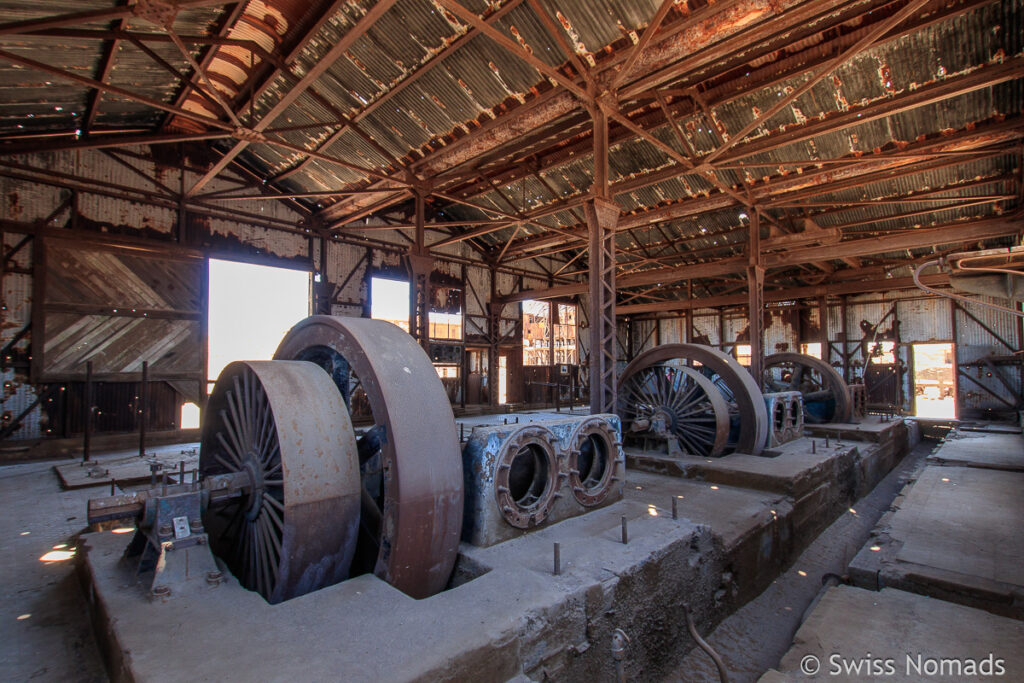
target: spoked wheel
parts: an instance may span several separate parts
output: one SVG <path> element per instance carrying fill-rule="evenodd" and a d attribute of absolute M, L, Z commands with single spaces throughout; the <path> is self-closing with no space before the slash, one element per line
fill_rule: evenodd
<path fill-rule="evenodd" d="M 371 571 L 412 597 L 425 598 L 442 590 L 448 581 L 456 559 L 463 515 L 463 482 L 461 454 L 451 406 L 443 386 L 426 352 L 405 332 L 389 322 L 365 319 L 313 316 L 293 327 L 279 346 L 275 358 L 308 360 L 321 365 L 334 380 L 337 394 L 344 397 L 354 417 L 366 415 L 373 425 L 357 443 L 362 474 L 362 529 L 354 565 Z"/>
<path fill-rule="evenodd" d="M 624 423 L 632 425 L 641 420 L 664 422 L 664 428 L 676 438 L 683 453 L 714 458 L 722 454 L 726 446 L 729 433 L 729 412 L 727 404 L 712 381 L 696 370 L 673 361 L 638 368 L 636 372 L 621 379 L 619 387 L 619 403 Z"/>
<path fill-rule="evenodd" d="M 732 450 L 753 455 L 760 454 L 766 444 L 769 427 L 769 420 L 761 391 L 747 370 L 732 357 L 715 348 L 696 344 L 664 344 L 651 349 L 641 354 L 626 367 L 619 381 L 620 386 L 631 386 L 632 378 L 648 368 L 660 366 L 684 367 L 693 362 L 696 370 L 718 388 L 719 396 L 726 403 L 730 422 L 730 431 L 735 433 L 727 442 L 724 452 Z M 644 403 L 642 394 L 639 398 L 620 392 L 619 413 L 623 421 L 623 430 L 628 430 L 635 419 L 636 409 Z"/>
<path fill-rule="evenodd" d="M 203 428 L 199 467 L 202 476 L 236 473 L 245 474 L 244 493 L 226 505 L 208 509 L 203 518 L 213 552 L 222 558 L 242 585 L 274 604 L 347 579 L 354 551 L 359 514 L 359 485 L 355 438 L 345 406 L 327 375 L 311 362 L 245 361 L 230 364 L 220 375 L 210 397 Z"/>
<path fill-rule="evenodd" d="M 766 392 L 799 391 L 803 396 L 805 422 L 814 423 L 846 422 L 850 420 L 851 405 L 846 383 L 836 370 L 825 361 L 808 355 L 793 353 L 778 353 L 766 357 L 763 385 Z"/>

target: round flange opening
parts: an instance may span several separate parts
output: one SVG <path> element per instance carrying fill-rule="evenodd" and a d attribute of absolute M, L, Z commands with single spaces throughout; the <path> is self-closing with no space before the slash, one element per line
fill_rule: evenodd
<path fill-rule="evenodd" d="M 546 490 L 550 485 L 550 475 L 547 465 L 547 461 L 541 448 L 534 443 L 520 448 L 513 458 L 509 469 L 509 486 L 511 499 L 521 508 L 529 508 L 542 498 Z"/>
<path fill-rule="evenodd" d="M 773 403 L 773 425 L 774 431 L 779 432 L 783 431 L 786 426 L 787 411 L 785 401 L 781 399 L 776 399 Z"/>
<path fill-rule="evenodd" d="M 598 419 L 591 419 L 578 426 L 570 440 L 571 448 L 569 460 L 569 482 L 575 499 L 584 506 L 594 506 L 602 504 L 611 491 L 615 480 L 614 471 L 619 462 L 618 455 L 618 440 L 614 429 L 605 421 Z"/>
<path fill-rule="evenodd" d="M 608 469 L 608 445 L 604 439 L 600 438 L 595 434 L 589 434 L 580 446 L 580 452 L 577 458 L 578 477 L 584 489 L 589 491 L 600 485 L 603 480 Z"/>
<path fill-rule="evenodd" d="M 536 427 L 528 427 L 509 437 L 498 458 L 494 482 L 498 507 L 507 523 L 518 528 L 530 528 L 543 522 L 549 514 L 554 503 L 558 486 L 559 466 L 553 446 L 554 436 L 549 430 Z"/>

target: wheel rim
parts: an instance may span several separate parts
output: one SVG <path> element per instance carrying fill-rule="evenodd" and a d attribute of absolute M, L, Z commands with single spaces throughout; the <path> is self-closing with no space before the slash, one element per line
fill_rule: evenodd
<path fill-rule="evenodd" d="M 463 514 L 463 482 L 461 454 L 450 402 L 428 356 L 405 331 L 386 321 L 313 315 L 291 329 L 275 353 L 275 358 L 308 358 L 330 364 L 329 373 L 343 361 L 348 371 L 332 373 L 338 394 L 347 395 L 349 409 L 354 416 L 369 416 L 374 426 L 357 444 L 363 472 L 362 503 L 363 532 L 356 553 L 355 566 L 372 572 L 414 598 L 424 598 L 441 591 L 448 582 L 457 554 Z"/>
<path fill-rule="evenodd" d="M 665 344 L 642 353 L 626 367 L 620 379 L 620 385 L 626 384 L 637 373 L 651 366 L 675 360 L 678 367 L 689 361 L 701 364 L 700 372 L 719 387 L 719 393 L 729 406 L 727 411 L 734 417 L 730 420 L 735 429 L 735 436 L 730 438 L 723 452 L 731 450 L 754 455 L 760 454 L 768 438 L 769 420 L 760 390 L 747 370 L 733 358 L 717 349 L 697 344 Z M 629 423 L 624 407 L 620 405 L 620 416 L 624 420 L 624 430 Z"/>
<path fill-rule="evenodd" d="M 763 385 L 768 392 L 799 391 L 803 396 L 805 422 L 813 423 L 846 422 L 850 420 L 851 406 L 847 385 L 840 374 L 824 360 L 803 354 L 791 353 L 778 353 L 766 357 Z"/>
<path fill-rule="evenodd" d="M 346 579 L 354 552 L 359 513 L 358 468 L 354 435 L 341 399 L 331 389 L 330 379 L 315 365 L 302 362 L 232 362 L 220 375 L 210 396 L 203 427 L 199 472 L 204 476 L 240 472 L 248 475 L 249 486 L 244 494 L 225 506 L 207 510 L 203 517 L 213 552 L 223 559 L 241 584 L 274 604 Z"/>
<path fill-rule="evenodd" d="M 640 368 L 620 382 L 620 402 L 624 424 L 629 424 L 649 410 L 667 417 L 667 427 L 685 453 L 707 457 L 716 457 L 722 454 L 727 445 L 729 433 L 729 407 L 713 382 L 695 369 L 670 361 Z"/>

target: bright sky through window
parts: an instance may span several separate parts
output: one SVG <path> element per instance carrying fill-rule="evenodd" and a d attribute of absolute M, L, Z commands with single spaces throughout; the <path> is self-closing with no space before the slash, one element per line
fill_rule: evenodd
<path fill-rule="evenodd" d="M 209 318 L 208 377 L 214 380 L 226 364 L 236 360 L 270 360 L 284 335 L 294 325 L 310 314 L 310 272 L 237 262 L 209 259 L 209 287 L 210 295 Z"/>

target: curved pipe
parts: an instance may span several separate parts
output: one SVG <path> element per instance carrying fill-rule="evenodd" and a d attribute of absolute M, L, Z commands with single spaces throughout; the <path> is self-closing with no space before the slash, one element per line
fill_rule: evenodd
<path fill-rule="evenodd" d="M 724 663 L 718 654 L 699 634 L 687 605 L 683 603 L 682 607 L 690 635 L 701 649 L 709 655 L 716 665 L 721 683 L 729 683 L 730 679 Z"/>
<path fill-rule="evenodd" d="M 1024 318 L 1024 311 L 1020 311 L 1010 308 L 984 302 L 979 300 L 948 292 L 943 292 L 927 286 L 922 283 L 919 277 L 921 272 L 926 268 L 932 266 L 942 266 L 942 259 L 937 259 L 923 263 L 913 272 L 913 279 L 917 287 L 923 291 L 943 297 L 962 301 L 990 308 Z M 980 268 L 968 268 L 972 270 L 983 270 Z"/>

